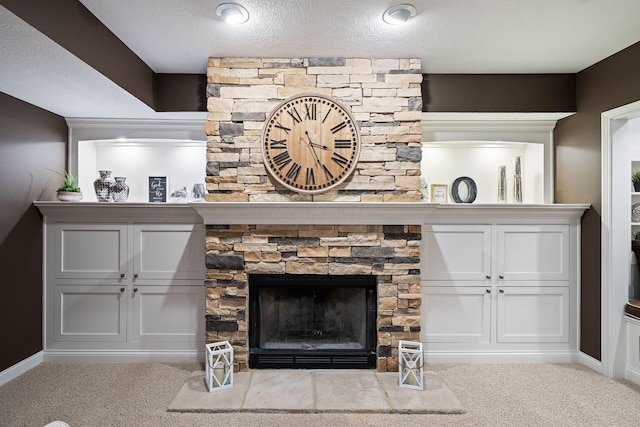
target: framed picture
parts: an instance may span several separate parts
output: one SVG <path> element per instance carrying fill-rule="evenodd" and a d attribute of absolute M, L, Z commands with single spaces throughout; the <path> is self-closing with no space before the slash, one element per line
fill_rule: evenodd
<path fill-rule="evenodd" d="M 155 176 L 153 177 L 149 177 L 148 198 L 149 202 L 167 202 L 167 176 Z"/>
<path fill-rule="evenodd" d="M 431 184 L 430 190 L 431 198 L 431 202 L 438 203 L 447 203 L 448 199 L 448 184 Z"/>

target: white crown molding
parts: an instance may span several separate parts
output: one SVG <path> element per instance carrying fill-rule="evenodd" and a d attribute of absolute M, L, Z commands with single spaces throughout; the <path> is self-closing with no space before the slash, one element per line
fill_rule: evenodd
<path fill-rule="evenodd" d="M 78 129 L 117 129 L 121 130 L 132 129 L 162 129 L 191 128 L 200 130 L 204 132 L 203 126 L 206 121 L 206 112 L 189 113 L 194 117 L 178 118 L 164 118 L 142 119 L 80 118 L 66 118 L 67 125 L 71 128 Z"/>
<path fill-rule="evenodd" d="M 500 139 L 500 135 L 515 133 L 553 132 L 558 120 L 569 116 L 574 113 L 432 113 L 424 112 L 422 116 L 423 141 L 432 141 L 431 135 L 436 135 L 436 142 L 440 138 L 459 138 L 459 135 L 483 133 L 489 134 L 488 138 Z M 537 140 L 529 141 L 526 137 L 515 141 L 520 142 L 542 142 Z M 479 135 L 467 135 L 472 141 Z M 448 132 L 456 136 L 446 136 Z"/>

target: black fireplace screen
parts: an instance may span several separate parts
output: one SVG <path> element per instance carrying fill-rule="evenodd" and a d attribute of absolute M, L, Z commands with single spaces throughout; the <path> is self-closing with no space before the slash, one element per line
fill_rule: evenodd
<path fill-rule="evenodd" d="M 354 368 L 375 367 L 376 280 L 374 276 L 278 275 L 251 275 L 249 279 L 250 287 L 250 327 L 249 331 L 250 345 L 250 368 L 276 368 L 280 367 L 295 368 Z"/>

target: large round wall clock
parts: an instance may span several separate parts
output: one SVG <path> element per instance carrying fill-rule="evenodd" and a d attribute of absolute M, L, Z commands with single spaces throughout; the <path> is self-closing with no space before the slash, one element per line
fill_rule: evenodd
<path fill-rule="evenodd" d="M 339 186 L 353 171 L 358 161 L 360 149 L 360 136 L 357 124 L 346 108 L 336 100 L 319 94 L 302 94 L 290 98 L 277 105 L 266 121 L 262 137 L 262 153 L 265 166 L 267 170 L 275 180 L 287 188 L 302 193 L 320 193 Z"/>

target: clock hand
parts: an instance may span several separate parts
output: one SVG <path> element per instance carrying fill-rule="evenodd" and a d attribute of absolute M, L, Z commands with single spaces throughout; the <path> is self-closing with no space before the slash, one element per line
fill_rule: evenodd
<path fill-rule="evenodd" d="M 308 140 L 308 144 L 313 147 L 316 147 L 321 148 L 325 150 L 329 150 L 327 146 L 315 143 L 312 142 L 309 135 L 308 131 L 305 130 L 305 134 L 306 134 Z"/>
<path fill-rule="evenodd" d="M 315 149 L 312 144 L 313 144 L 310 139 L 309 140 L 308 142 L 301 138 L 303 141 L 307 143 L 313 154 L 315 158 L 317 163 L 320 165 L 322 165 L 316 152 Z M 305 133 L 307 134 L 307 138 L 309 138 L 307 130 Z"/>
<path fill-rule="evenodd" d="M 320 148 L 326 150 L 328 150 L 328 147 L 327 146 L 314 143 L 311 142 L 310 144 L 311 146 Z"/>

